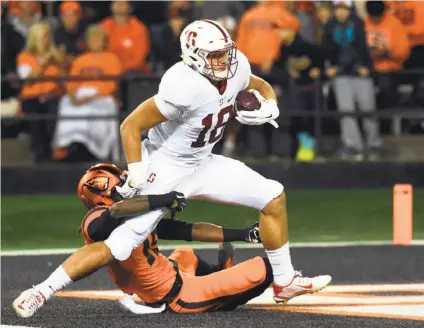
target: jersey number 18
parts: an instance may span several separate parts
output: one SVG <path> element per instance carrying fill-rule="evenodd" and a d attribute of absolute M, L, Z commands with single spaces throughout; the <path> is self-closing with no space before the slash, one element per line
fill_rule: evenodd
<path fill-rule="evenodd" d="M 200 133 L 196 141 L 192 142 L 191 147 L 195 148 L 204 147 L 206 143 L 206 137 L 209 131 L 210 131 L 208 143 L 211 144 L 217 141 L 222 137 L 226 124 L 231 117 L 233 113 L 233 106 L 231 105 L 220 110 L 220 111 L 217 115 L 217 122 L 214 128 L 211 130 L 213 122 L 213 118 L 214 114 L 208 114 L 202 121 L 203 129 Z"/>

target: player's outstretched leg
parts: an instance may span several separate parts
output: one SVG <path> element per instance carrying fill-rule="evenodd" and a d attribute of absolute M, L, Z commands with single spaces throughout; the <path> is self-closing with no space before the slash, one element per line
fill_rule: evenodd
<path fill-rule="evenodd" d="M 54 293 L 62 289 L 73 282 L 78 280 L 90 274 L 109 263 L 114 259 L 108 246 L 103 242 L 97 242 L 82 248 L 72 255 L 60 266 L 43 282 L 21 293 L 19 297 L 15 299 L 12 305 L 15 311 L 20 317 L 27 318 L 31 317 L 39 309 L 52 297 Z"/>
<path fill-rule="evenodd" d="M 274 278 L 273 291 L 274 289 L 274 300 L 277 302 L 286 302 L 295 297 L 303 294 L 316 292 L 322 289 L 331 282 L 331 276 L 325 275 L 311 278 L 303 277 L 300 272 L 294 270 L 291 260 L 288 238 L 288 224 L 286 206 L 286 197 L 284 191 L 280 196 L 271 201 L 261 212 L 260 219 L 260 234 L 262 242 L 272 267 Z"/>

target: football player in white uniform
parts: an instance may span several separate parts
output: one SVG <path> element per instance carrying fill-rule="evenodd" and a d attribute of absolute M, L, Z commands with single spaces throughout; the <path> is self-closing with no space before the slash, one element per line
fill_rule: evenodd
<path fill-rule="evenodd" d="M 222 137 L 226 123 L 236 113 L 235 117 L 241 124 L 256 125 L 270 123 L 276 125 L 275 120 L 279 114 L 275 94 L 271 86 L 261 78 L 251 74 L 250 65 L 247 59 L 236 47 L 226 30 L 216 22 L 209 20 L 201 20 L 189 24 L 183 31 L 180 38 L 182 55 L 182 61 L 170 68 L 162 78 L 157 95 L 140 104 L 121 125 L 121 135 L 128 166 L 128 178 L 123 186 L 116 189 L 125 198 L 131 198 L 137 195 L 161 194 L 174 190 L 184 193 L 187 198 L 234 204 L 254 208 L 260 212 L 260 236 L 273 270 L 274 280 L 274 298 L 276 302 L 285 302 L 298 295 L 319 291 L 331 282 L 331 276 L 304 277 L 292 267 L 288 239 L 288 229 L 284 188 L 278 181 L 268 180 L 239 161 L 210 153 L 213 147 Z M 22 307 L 29 307 L 26 315 L 39 307 L 59 289 L 116 259 L 120 261 L 126 260 L 134 249 L 138 247 L 155 228 L 168 209 L 160 208 L 126 221 L 112 232 L 106 241 L 92 244 L 80 250 L 69 258 L 46 280 L 52 292 L 46 289 L 41 298 L 38 291 L 43 288 L 43 283 L 24 293 Z M 237 93 L 251 88 L 262 105 L 257 111 L 234 111 L 234 105 Z M 144 140 L 141 147 L 141 131 L 149 129 L 149 140 Z"/>

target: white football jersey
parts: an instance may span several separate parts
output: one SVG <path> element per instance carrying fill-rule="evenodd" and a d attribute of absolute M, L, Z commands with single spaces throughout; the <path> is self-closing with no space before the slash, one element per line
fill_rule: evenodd
<path fill-rule="evenodd" d="M 159 90 L 154 99 L 160 111 L 168 120 L 150 129 L 148 136 L 151 144 L 165 155 L 166 159 L 171 161 L 178 166 L 190 167 L 197 165 L 212 152 L 213 147 L 223 136 L 225 125 L 234 113 L 233 108 L 237 94 L 248 87 L 251 73 L 250 65 L 245 55 L 237 51 L 238 68 L 233 78 L 227 80 L 226 87 L 220 90 L 206 78 L 182 62 L 177 63 L 168 70 L 164 75 L 159 86 Z"/>

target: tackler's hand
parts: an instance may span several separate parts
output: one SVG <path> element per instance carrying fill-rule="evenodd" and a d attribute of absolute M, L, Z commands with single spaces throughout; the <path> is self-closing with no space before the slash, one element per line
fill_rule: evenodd
<path fill-rule="evenodd" d="M 181 212 L 182 211 L 186 208 L 187 204 L 184 194 L 179 192 L 174 191 L 168 194 L 170 195 L 170 196 L 173 201 L 172 205 L 170 206 L 171 214 L 171 218 L 174 218 L 177 212 Z"/>
<path fill-rule="evenodd" d="M 261 240 L 259 232 L 259 223 L 257 222 L 246 229 L 247 234 L 246 235 L 245 241 L 247 242 L 254 243 L 261 243 Z"/>
<path fill-rule="evenodd" d="M 154 210 L 160 208 L 167 207 L 171 212 L 171 218 L 174 218 L 176 213 L 182 211 L 187 205 L 186 200 L 184 194 L 176 191 L 171 192 L 166 194 L 154 195 L 148 195 L 150 210 Z"/>

